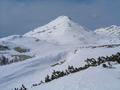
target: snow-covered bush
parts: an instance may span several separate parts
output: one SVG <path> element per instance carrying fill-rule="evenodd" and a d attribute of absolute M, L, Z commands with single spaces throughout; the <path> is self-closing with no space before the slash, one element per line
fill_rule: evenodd
<path fill-rule="evenodd" d="M 22 84 L 23 85 L 19 88 L 15 88 L 10 90 L 29 90 Z"/>
<path fill-rule="evenodd" d="M 0 51 L 9 50 L 9 47 L 7 46 L 0 45 Z"/>
<path fill-rule="evenodd" d="M 19 47 L 15 47 L 14 50 L 20 53 L 30 52 L 29 51 L 29 49 L 27 49 Z"/>
<path fill-rule="evenodd" d="M 6 57 L 2 55 L 0 58 L 0 65 L 5 65 L 9 63 L 8 57 L 7 59 Z"/>

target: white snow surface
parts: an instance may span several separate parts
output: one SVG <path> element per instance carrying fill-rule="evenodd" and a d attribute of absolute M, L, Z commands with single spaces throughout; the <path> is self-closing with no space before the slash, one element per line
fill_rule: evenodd
<path fill-rule="evenodd" d="M 112 26 L 104 28 L 96 29 L 95 32 L 99 34 L 105 35 L 113 37 L 120 37 L 120 26 L 112 25 Z"/>
<path fill-rule="evenodd" d="M 113 25 L 109 27 L 96 29 L 95 32 L 98 36 L 99 34 L 99 40 L 100 38 L 99 43 L 106 43 L 106 44 L 110 43 L 108 44 L 113 43 L 119 43 L 120 41 L 120 26 Z"/>
<path fill-rule="evenodd" d="M 48 83 L 43 84 L 35 87 L 31 87 L 32 85 L 33 84 L 38 83 L 45 78 L 47 74 L 51 74 L 54 70 L 63 70 L 67 69 L 68 65 L 73 65 L 74 67 L 78 67 L 86 65 L 84 60 L 88 58 L 97 58 L 100 56 L 109 56 L 118 52 L 120 52 L 120 46 L 108 48 L 106 47 L 88 48 L 89 45 L 93 45 L 97 46 L 111 44 L 120 44 L 119 37 L 119 27 L 117 26 L 113 26 L 110 28 L 105 28 L 101 30 L 101 29 L 94 31 L 90 31 L 87 29 L 79 25 L 72 21 L 69 17 L 65 16 L 61 16 L 44 26 L 38 28 L 23 35 L 14 35 L 6 37 L 0 39 L 0 44 L 10 46 L 11 50 L 3 51 L 0 52 L 0 55 L 5 52 L 9 52 L 7 54 L 8 56 L 12 54 L 20 54 L 12 50 L 13 47 L 18 46 L 30 49 L 30 52 L 25 53 L 23 53 L 28 55 L 35 56 L 32 58 L 21 62 L 13 63 L 8 65 L 2 66 L 0 66 L 0 90 L 10 90 L 15 88 L 16 87 L 20 88 L 19 87 L 23 84 L 29 89 L 27 90 L 120 90 L 120 65 L 114 65 L 114 68 L 110 69 L 106 69 L 101 66 L 88 68 L 88 69 L 83 71 L 68 75 L 69 76 L 62 77 L 58 79 L 56 79 Z M 64 60 L 64 63 L 53 67 L 51 66 L 53 65 L 60 62 Z M 111 33 L 109 33 L 109 29 Z"/>
<path fill-rule="evenodd" d="M 29 89 L 32 90 L 119 90 L 120 88 L 119 84 L 120 82 L 120 72 L 119 74 L 120 69 L 120 65 L 119 65 L 115 67 L 117 69 L 105 69 L 100 67 L 94 68 L 90 68 L 84 71 L 80 72 L 67 76 L 66 76 L 62 78 L 60 78 L 49 83 L 47 83 L 43 85 L 33 88 Z"/>
<path fill-rule="evenodd" d="M 120 75 L 119 70 L 120 66 L 114 66 L 117 68 L 113 69 L 103 69 L 102 67 L 98 68 L 93 68 L 73 74 L 60 78 L 57 80 L 52 81 L 43 85 L 42 85 L 32 88 L 31 87 L 32 84 L 37 83 L 44 79 L 47 74 L 51 74 L 53 70 L 64 70 L 69 66 L 67 65 L 72 65 L 75 67 L 82 66 L 85 64 L 84 60 L 88 58 L 92 58 L 92 57 L 96 58 L 100 56 L 104 56 L 108 55 L 109 56 L 116 53 L 120 51 L 120 47 L 115 47 L 117 48 L 94 48 L 96 49 L 91 48 L 87 49 L 89 48 L 79 49 L 81 48 L 73 49 L 69 48 L 71 49 L 65 51 L 65 49 L 58 50 L 57 48 L 51 49 L 50 51 L 46 52 L 48 53 L 47 55 L 45 51 L 44 53 L 44 49 L 42 50 L 44 54 L 42 55 L 37 56 L 33 58 L 22 62 L 14 63 L 9 65 L 3 66 L 0 67 L 0 86 L 1 90 L 11 90 L 9 89 L 16 87 L 20 87 L 23 83 L 28 89 L 29 90 L 81 90 L 92 90 L 90 89 L 95 90 L 107 90 L 105 89 L 113 90 L 117 90 L 120 88 L 119 84 L 120 82 L 119 78 Z M 51 66 L 51 65 L 64 60 L 66 61 L 63 64 L 52 67 Z M 78 52 L 74 53 L 76 49 L 77 51 Z M 54 51 L 55 52 L 51 52 L 51 50 Z M 103 84 L 103 88 L 102 86 Z"/>
<path fill-rule="evenodd" d="M 34 29 L 34 30 L 29 32 L 24 35 L 25 36 L 38 38 L 42 40 L 46 40 L 50 42 L 54 42 L 60 44 L 73 44 L 71 45 L 76 44 L 87 44 L 94 43 L 96 42 L 96 38 L 93 37 L 95 37 L 93 33 L 93 32 L 88 31 L 88 30 L 81 26 L 71 20 L 72 19 L 66 16 L 61 16 L 59 17 L 46 25 L 41 27 L 36 28 L 38 29 Z"/>

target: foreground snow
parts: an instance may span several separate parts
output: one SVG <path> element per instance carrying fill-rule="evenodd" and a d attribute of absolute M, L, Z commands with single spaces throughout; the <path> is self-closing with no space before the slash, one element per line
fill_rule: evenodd
<path fill-rule="evenodd" d="M 84 71 L 83 71 L 76 73 L 60 78 L 49 83 L 47 83 L 43 85 L 32 88 L 29 90 L 119 90 L 120 88 L 120 84 L 119 86 L 120 80 L 120 65 L 118 65 L 114 67 L 116 68 L 114 69 L 107 69 L 100 67 L 90 68 Z"/>
<path fill-rule="evenodd" d="M 96 58 L 100 56 L 104 56 L 108 55 L 109 56 L 116 53 L 120 51 L 120 47 L 109 48 L 105 48 L 103 47 L 101 48 L 78 48 L 76 53 L 74 53 L 76 49 L 70 49 L 65 52 L 64 49 L 60 50 L 61 51 L 57 50 L 46 55 L 38 56 L 32 59 L 27 60 L 22 62 L 10 64 L 11 65 L 1 66 L 0 69 L 0 88 L 3 90 L 7 90 L 11 89 L 15 87 L 20 87 L 23 83 L 28 88 L 31 90 L 57 90 L 80 90 L 78 89 L 87 90 L 96 90 L 101 87 L 102 90 L 107 90 L 105 89 L 114 90 L 118 90 L 118 88 L 120 88 L 118 84 L 120 82 L 119 77 L 119 65 L 114 69 L 104 69 L 100 67 L 95 68 L 91 68 L 87 70 L 66 76 L 57 80 L 55 80 L 49 83 L 44 84 L 34 88 L 31 88 L 32 84 L 40 82 L 40 80 L 44 80 L 44 79 L 47 74 L 51 74 L 53 70 L 64 70 L 69 66 L 67 65 L 72 65 L 76 67 L 84 65 L 84 60 L 88 58 L 92 58 L 92 57 Z M 63 61 L 64 59 L 65 61 L 63 64 L 52 67 L 50 66 L 60 61 Z M 43 53 L 47 53 L 45 52 L 43 51 Z M 103 87 L 100 86 L 102 86 L 103 84 Z"/>

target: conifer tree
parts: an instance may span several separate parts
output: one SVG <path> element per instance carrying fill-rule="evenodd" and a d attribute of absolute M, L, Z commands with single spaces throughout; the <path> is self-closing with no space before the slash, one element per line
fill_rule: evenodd
<path fill-rule="evenodd" d="M 45 78 L 45 82 L 47 82 L 51 81 L 49 76 L 48 74 Z"/>

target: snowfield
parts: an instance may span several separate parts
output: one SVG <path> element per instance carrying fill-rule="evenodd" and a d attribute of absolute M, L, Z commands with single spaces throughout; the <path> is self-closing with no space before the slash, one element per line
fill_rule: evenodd
<path fill-rule="evenodd" d="M 9 65 L 3 66 L 0 67 L 0 74 L 1 72 L 0 79 L 0 86 L 2 89 L 3 90 L 8 90 L 15 87 L 20 87 L 23 83 L 28 88 L 31 90 L 67 90 L 80 90 L 78 89 L 85 90 L 93 90 L 95 89 L 96 90 L 100 88 L 103 90 L 107 90 L 105 89 L 112 90 L 118 90 L 118 88 L 120 88 L 118 84 L 119 84 L 120 81 L 119 78 L 120 73 L 119 72 L 120 65 L 114 66 L 117 68 L 113 69 L 105 69 L 101 67 L 93 68 L 73 74 L 63 77 L 62 77 L 57 80 L 52 81 L 43 85 L 37 86 L 39 87 L 31 88 L 31 86 L 32 84 L 37 83 L 44 79 L 47 74 L 51 74 L 53 70 L 63 70 L 67 68 L 69 66 L 67 65 L 72 65 L 76 67 L 81 66 L 82 66 L 85 64 L 84 60 L 88 58 L 92 58 L 92 57 L 96 58 L 100 56 L 104 56 L 108 55 L 109 56 L 116 53 L 120 51 L 120 47 L 115 47 L 117 48 L 100 48 L 92 49 L 94 48 L 84 49 L 79 49 L 76 53 L 75 55 L 74 50 L 69 50 L 65 52 L 64 50 L 59 52 L 57 51 L 54 53 L 49 54 L 45 56 L 40 55 L 35 58 L 27 60 L 22 62 L 14 63 Z M 65 61 L 63 64 L 54 66 L 55 67 L 50 66 L 60 61 L 63 61 L 64 59 Z M 85 84 L 88 83 L 87 85 Z M 103 87 L 100 86 L 102 86 L 103 84 Z"/>
<path fill-rule="evenodd" d="M 27 55 L 31 57 L 29 58 L 25 58 L 24 60 L 15 62 L 0 66 L 0 90 L 14 90 L 14 88 L 20 88 L 23 83 L 27 89 L 28 90 L 120 90 L 120 64 L 113 63 L 113 68 L 103 68 L 102 65 L 95 67 L 91 67 L 79 72 L 73 73 L 59 78 L 47 83 L 44 83 L 40 85 L 33 87 L 32 85 L 36 83 L 38 83 L 42 80 L 43 82 L 45 79 L 46 75 L 50 75 L 54 71 L 52 70 L 61 71 L 67 69 L 69 65 L 76 67 L 81 67 L 85 65 L 86 64 L 85 60 L 88 58 L 94 58 L 96 59 L 101 56 L 110 56 L 113 54 L 117 54 L 115 53 L 120 52 L 120 38 L 119 27 L 115 26 L 111 26 L 110 28 L 105 28 L 99 29 L 95 31 L 90 31 L 84 27 L 80 26 L 74 22 L 69 17 L 65 16 L 61 16 L 44 26 L 38 28 L 23 35 L 14 35 L 6 37 L 0 39 L 0 57 L 3 56 L 7 57 L 10 61 L 14 58 L 11 56 Z M 14 48 L 17 47 L 17 50 Z M 22 50 L 23 52 L 20 51 Z M 0 59 L 2 62 L 1 58 Z"/>

